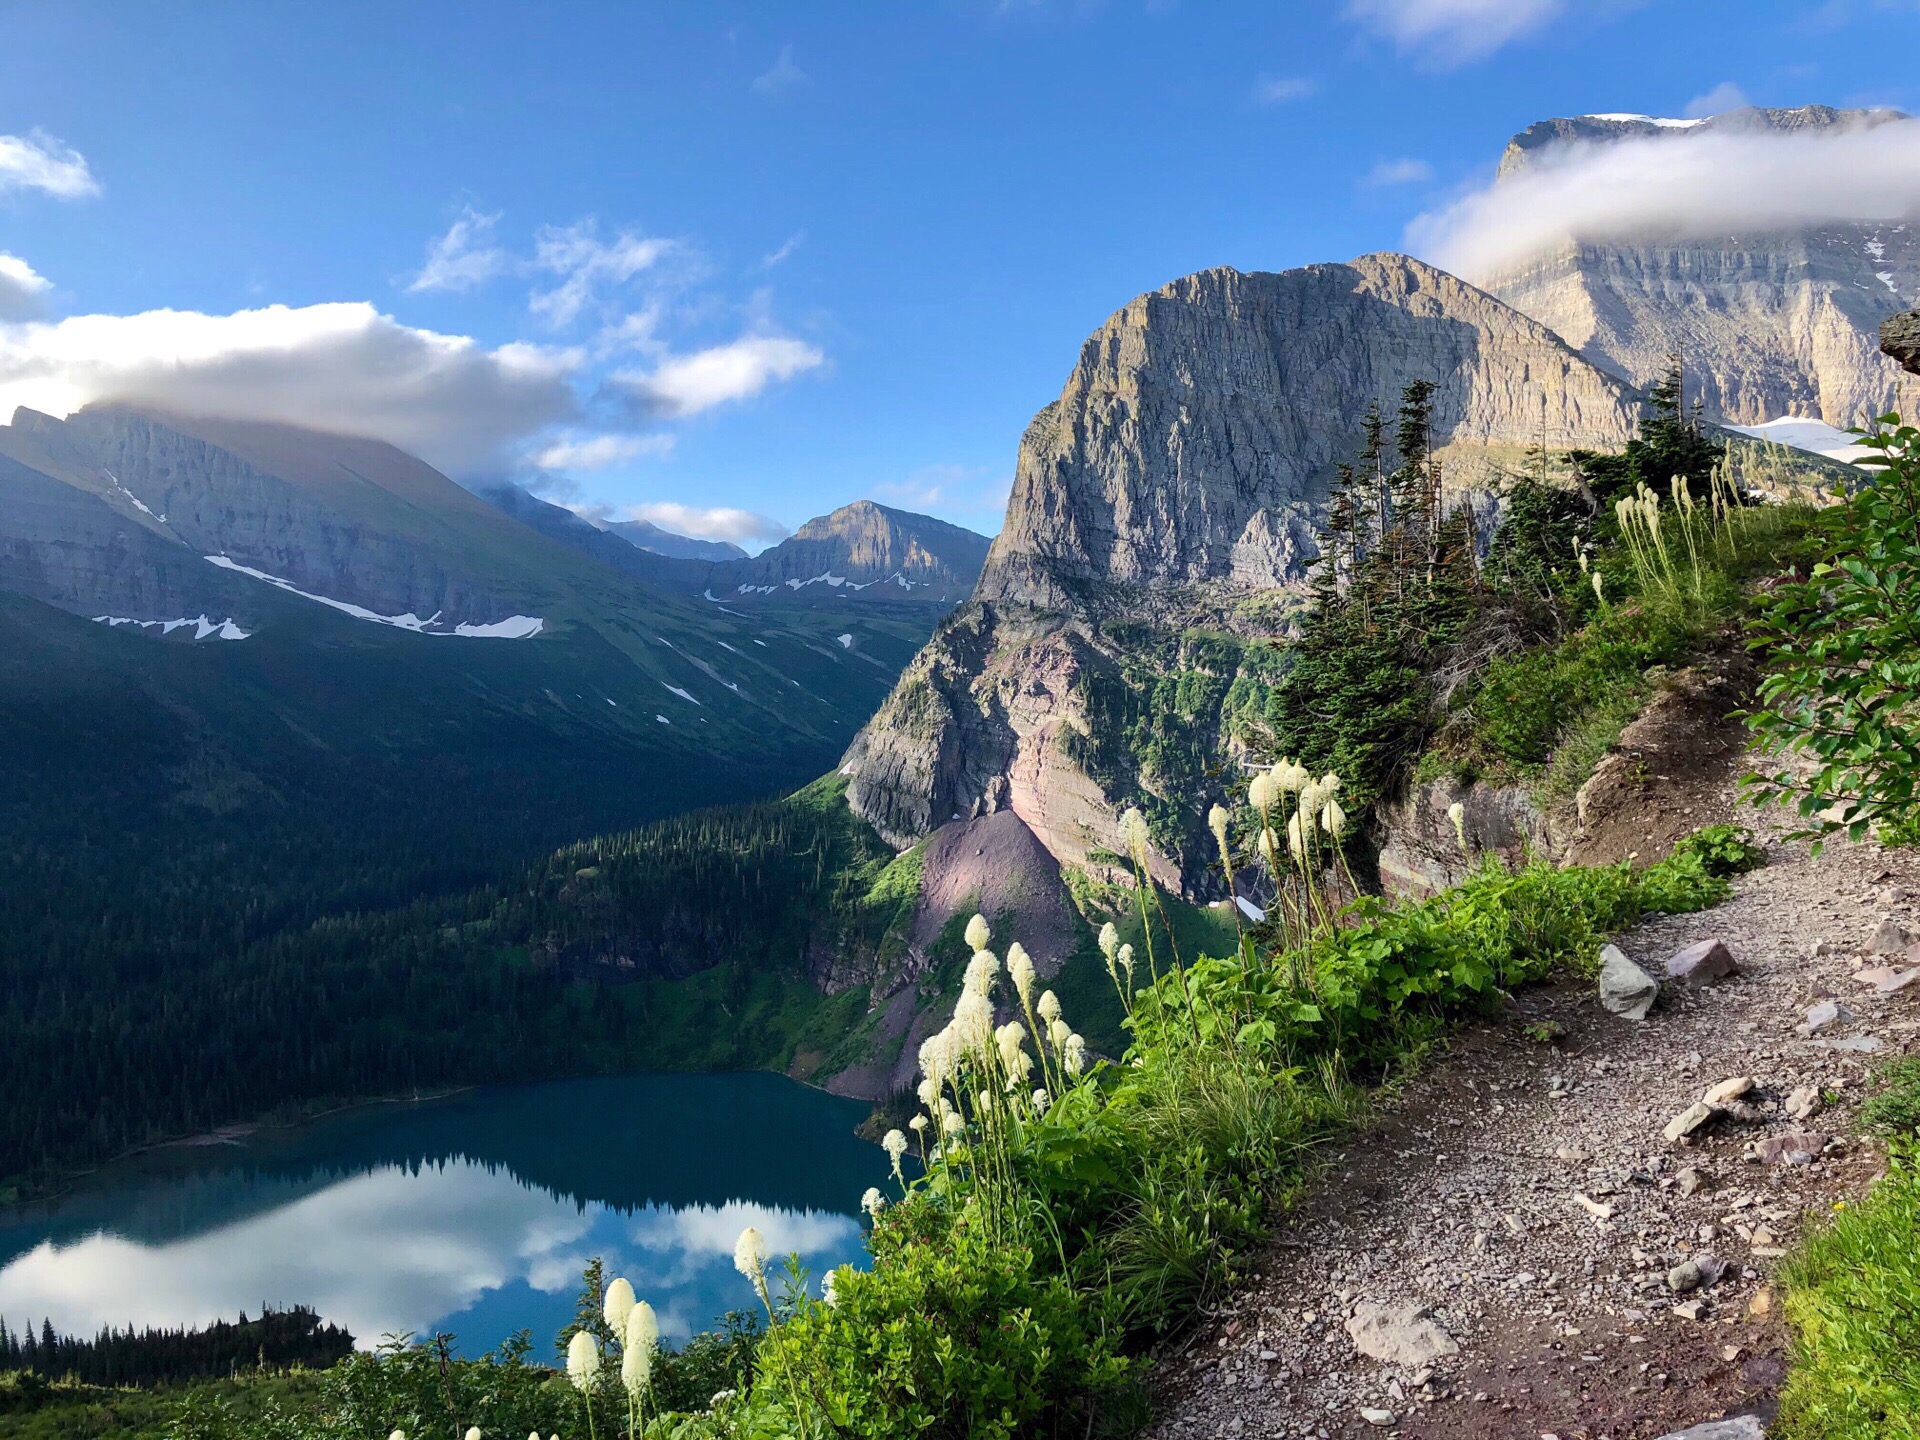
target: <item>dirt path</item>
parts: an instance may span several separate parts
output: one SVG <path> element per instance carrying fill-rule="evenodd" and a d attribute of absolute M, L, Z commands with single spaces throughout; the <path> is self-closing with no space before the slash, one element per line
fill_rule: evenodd
<path fill-rule="evenodd" d="M 1808 1217 L 1861 1190 L 1881 1168 L 1878 1149 L 1849 1135 L 1865 1075 L 1892 1054 L 1920 1051 L 1920 984 L 1885 998 L 1854 976 L 1870 937 L 1889 913 L 1920 932 L 1920 858 L 1832 843 L 1818 859 L 1802 844 L 1773 843 L 1764 866 L 1736 881 L 1733 900 L 1701 915 L 1654 918 L 1619 940 L 1627 955 L 1658 976 L 1672 953 L 1699 939 L 1724 940 L 1741 973 L 1688 992 L 1666 985 L 1659 1006 L 1640 1024 L 1606 1013 L 1587 987 L 1529 992 L 1508 1017 L 1463 1033 L 1331 1166 L 1225 1309 L 1161 1367 L 1165 1396 L 1157 1437 L 1485 1437 L 1489 1440 L 1638 1440 L 1731 1415 L 1771 1416 L 1787 1343 L 1767 1277 Z M 1362 1356 L 1345 1326 L 1381 1306 L 1428 1309 L 1401 1338 L 1459 1352 L 1392 1365 Z M 1753 1079 L 1744 1114 L 1723 1114 L 1693 1141 L 1667 1142 L 1665 1124 L 1732 1076 Z M 1756 1144 L 1797 1132 L 1825 1137 L 1819 1158 L 1768 1162 L 1751 1157 Z M 1727 1263 L 1719 1282 L 1676 1294 L 1668 1272 L 1698 1255 Z M 1797 1032 L 1809 1007 L 1832 995 L 1855 1015 L 1813 1038 Z M 1786 1115 L 1788 1098 L 1806 1086 L 1836 1097 L 1803 1121 Z M 1562 1027 L 1556 1044 L 1535 1038 L 1544 1024 Z"/>

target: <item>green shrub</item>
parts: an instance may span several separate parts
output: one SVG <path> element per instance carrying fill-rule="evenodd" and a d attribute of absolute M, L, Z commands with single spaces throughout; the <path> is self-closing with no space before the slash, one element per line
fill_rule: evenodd
<path fill-rule="evenodd" d="M 1810 1236 L 1781 1272 L 1786 1289 L 1785 1314 L 1794 1331 L 1794 1364 L 1781 1398 L 1780 1429 L 1786 1440 L 1913 1440 L 1920 1435 L 1920 1169 L 1920 1148 L 1908 1143 L 1892 1150 L 1888 1175 L 1859 1204 L 1842 1208 Z"/>
<path fill-rule="evenodd" d="M 921 1437 L 931 1440 L 998 1440 L 1022 1434 L 1084 1433 L 1090 1403 L 1118 1384 L 1127 1369 L 1100 1328 L 1097 1313 L 1062 1276 L 1045 1274 L 1023 1248 L 995 1244 L 963 1220 L 950 1222 L 928 1199 L 914 1198 L 887 1213 L 875 1230 L 873 1269 L 836 1272 L 832 1303 L 809 1306 L 790 1323 L 770 1332 L 762 1362 L 763 1375 L 787 1375 L 838 1435 L 887 1440 Z"/>
<path fill-rule="evenodd" d="M 1892 1137 L 1920 1137 L 1920 1056 L 1909 1056 L 1894 1061 L 1881 1068 L 1875 1078 L 1875 1091 L 1862 1107 L 1860 1120 L 1863 1127 Z"/>

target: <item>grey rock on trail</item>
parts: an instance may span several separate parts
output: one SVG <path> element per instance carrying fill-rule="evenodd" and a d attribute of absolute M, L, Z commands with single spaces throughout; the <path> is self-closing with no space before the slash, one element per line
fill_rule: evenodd
<path fill-rule="evenodd" d="M 1611 1013 L 1633 1021 L 1643 1021 L 1659 995 L 1660 983 L 1611 944 L 1602 949 L 1598 988 L 1601 1004 Z"/>
<path fill-rule="evenodd" d="M 1458 1346 L 1444 1328 L 1431 1317 L 1430 1309 L 1415 1302 L 1402 1300 L 1385 1303 L 1360 1302 L 1344 1326 L 1359 1353 L 1383 1363 L 1414 1369 L 1458 1353 Z"/>

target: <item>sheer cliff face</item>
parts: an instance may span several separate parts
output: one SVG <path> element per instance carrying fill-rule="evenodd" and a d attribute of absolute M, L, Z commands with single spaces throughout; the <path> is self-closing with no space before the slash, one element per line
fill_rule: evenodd
<path fill-rule="evenodd" d="M 1335 461 L 1353 454 L 1363 414 L 1376 400 L 1389 413 L 1407 382 L 1434 380 L 1436 436 L 1450 481 L 1477 487 L 1542 434 L 1557 446 L 1614 444 L 1630 432 L 1633 410 L 1622 385 L 1580 358 L 1550 330 L 1456 278 L 1402 255 L 1375 255 L 1280 273 L 1200 272 L 1132 301 L 1089 339 L 1061 397 L 1037 416 L 1022 441 L 1006 523 L 989 556 L 978 597 L 1061 608 L 1098 603 L 1106 586 L 1163 588 L 1207 584 L 1254 590 L 1297 581 L 1314 554 L 1313 537 Z"/>
<path fill-rule="evenodd" d="M 1188 616 L 1246 628 L 1251 610 L 1284 598 L 1303 577 L 1335 462 L 1355 453 L 1363 414 L 1375 400 L 1390 413 L 1405 385 L 1419 378 L 1435 382 L 1435 439 L 1452 493 L 1486 487 L 1543 434 L 1551 446 L 1616 446 L 1629 436 L 1637 408 L 1625 386 L 1583 359 L 1543 326 L 1462 281 L 1404 256 L 1382 255 L 1268 275 L 1217 269 L 1190 276 L 1124 306 L 1087 342 L 1060 398 L 1038 415 L 1022 440 L 1007 517 L 971 602 L 939 630 L 845 757 L 851 803 L 895 844 L 907 844 L 950 820 L 1012 808 L 1058 859 L 1078 862 L 1112 845 L 1113 800 L 1072 756 L 1097 723 L 1086 698 L 1117 665 L 1109 624 L 1142 619 L 1177 629 Z"/>
<path fill-rule="evenodd" d="M 1696 240 L 1650 238 L 1634 244 L 1567 242 L 1476 279 L 1510 305 L 1547 325 L 1596 364 L 1640 385 L 1658 376 L 1672 353 L 1684 357 L 1689 398 L 1699 398 L 1708 417 L 1746 426 L 1786 416 L 1814 417 L 1841 428 L 1892 407 L 1900 369 L 1878 352 L 1880 322 L 1920 293 L 1920 226 L 1892 223 L 1844 224 Z M 1662 143 L 1685 143 L 1688 136 L 1732 132 L 1815 132 L 1877 125 L 1906 118 L 1893 111 L 1786 110 L 1744 110 L 1686 125 L 1637 117 L 1583 117 L 1539 122 L 1510 142 L 1500 167 L 1501 180 L 1510 180 L 1550 157 L 1555 146 L 1656 138 Z"/>

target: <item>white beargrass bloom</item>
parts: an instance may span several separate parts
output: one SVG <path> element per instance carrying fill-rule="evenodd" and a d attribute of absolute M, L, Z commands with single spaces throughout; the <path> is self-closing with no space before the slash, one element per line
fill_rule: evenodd
<path fill-rule="evenodd" d="M 736 1391 L 730 1387 L 714 1393 L 709 1402 L 710 1410 L 715 1410 L 735 1397 Z"/>
<path fill-rule="evenodd" d="M 407 1440 L 405 1432 L 399 1429 L 394 1429 L 389 1435 L 388 1440 Z M 536 1435 L 535 1440 L 538 1440 Z"/>
<path fill-rule="evenodd" d="M 1067 1038 L 1063 1047 L 1063 1063 L 1068 1074 L 1077 1076 L 1085 1070 L 1087 1056 L 1084 1038 L 1073 1032 Z"/>
<path fill-rule="evenodd" d="M 477 1426 L 470 1426 L 465 1433 L 464 1440 L 482 1440 L 482 1434 L 481 1429 Z"/>
<path fill-rule="evenodd" d="M 1031 1099 L 1033 1107 L 1036 1113 L 1044 1114 L 1050 1102 L 1050 1098 L 1045 1088 L 1036 1088 L 1032 1093 Z"/>
<path fill-rule="evenodd" d="M 1071 1028 L 1063 1018 L 1057 1017 L 1050 1022 L 1049 1029 L 1049 1037 L 1057 1050 L 1062 1048 L 1072 1033 Z"/>
<path fill-rule="evenodd" d="M 1329 798 L 1321 812 L 1320 818 L 1323 828 L 1336 839 L 1342 835 L 1346 826 L 1347 815 L 1336 799 Z"/>
<path fill-rule="evenodd" d="M 1224 850 L 1229 846 L 1228 834 L 1230 815 L 1223 805 L 1215 804 L 1210 809 L 1208 815 L 1208 825 L 1220 847 Z"/>
<path fill-rule="evenodd" d="M 737 1270 L 748 1279 L 764 1294 L 765 1290 L 765 1265 L 767 1254 L 764 1238 L 756 1228 L 749 1226 L 742 1231 L 737 1241 L 734 1253 L 734 1263 Z"/>
<path fill-rule="evenodd" d="M 1123 813 L 1120 823 L 1121 834 L 1133 858 L 1140 864 L 1145 865 L 1149 841 L 1148 827 L 1144 815 L 1137 807 L 1131 807 Z"/>
<path fill-rule="evenodd" d="M 1017 1019 L 999 1027 L 995 1032 L 995 1041 L 1002 1066 L 1011 1075 L 1018 1071 L 1021 1060 L 1025 1058 L 1024 1044 L 1027 1037 L 1026 1029 Z"/>
<path fill-rule="evenodd" d="M 861 1208 L 868 1216 L 877 1218 L 886 1205 L 886 1201 L 881 1191 L 876 1187 L 869 1187 L 864 1193 L 860 1202 Z"/>
<path fill-rule="evenodd" d="M 658 1332 L 658 1321 L 650 1305 L 643 1302 L 635 1306 L 628 1319 L 624 1335 L 621 1375 L 623 1387 L 630 1396 L 637 1397 L 649 1386 Z"/>
<path fill-rule="evenodd" d="M 999 973 L 999 962 L 992 952 L 979 949 L 970 959 L 964 975 L 962 990 L 990 996 L 993 981 Z"/>
<path fill-rule="evenodd" d="M 989 923 L 982 914 L 976 913 L 969 921 L 965 929 L 964 936 L 966 943 L 971 950 L 978 951 L 985 949 L 991 937 L 991 929 Z"/>
<path fill-rule="evenodd" d="M 1249 802 L 1253 809 L 1264 814 L 1272 808 L 1275 796 L 1274 779 L 1268 771 L 1261 771 L 1255 775 L 1249 783 L 1248 792 Z"/>
<path fill-rule="evenodd" d="M 945 1133 L 949 1135 L 959 1134 L 964 1130 L 965 1122 L 959 1112 L 943 1096 L 942 1105 L 942 1126 Z"/>
<path fill-rule="evenodd" d="M 604 1298 L 603 1309 L 604 1318 L 615 1335 L 624 1335 L 628 1317 L 636 1304 L 635 1293 L 631 1283 L 624 1278 L 617 1278 L 607 1286 Z"/>
<path fill-rule="evenodd" d="M 1284 793 L 1297 793 L 1305 788 L 1312 778 L 1305 766 L 1290 758 L 1283 757 L 1276 766 L 1274 772 L 1276 786 Z"/>
<path fill-rule="evenodd" d="M 1119 947 L 1118 958 L 1120 965 L 1126 976 L 1129 988 L 1131 988 L 1134 971 L 1134 953 L 1131 944 L 1124 944 Z"/>
<path fill-rule="evenodd" d="M 1299 813 L 1311 815 L 1319 811 L 1327 797 L 1319 781 L 1311 779 L 1301 790 L 1299 796 Z"/>
<path fill-rule="evenodd" d="M 957 1058 L 984 1056 L 992 1040 L 993 1020 L 993 1003 L 980 991 L 968 991 L 963 993 L 956 1004 L 953 1017 L 948 1028 L 952 1033 Z"/>
<path fill-rule="evenodd" d="M 889 1158 L 896 1178 L 904 1185 L 904 1178 L 902 1170 L 902 1159 L 909 1147 L 909 1143 L 903 1132 L 896 1128 L 888 1130 L 881 1143 L 883 1149 Z"/>
<path fill-rule="evenodd" d="M 1319 782 L 1323 795 L 1330 796 L 1338 793 L 1342 787 L 1342 782 L 1337 773 L 1330 771 L 1321 777 Z"/>
<path fill-rule="evenodd" d="M 1590 577 L 1591 584 L 1597 601 L 1604 602 L 1603 587 L 1603 576 L 1596 570 Z"/>
<path fill-rule="evenodd" d="M 601 1356 L 592 1334 L 583 1329 L 575 1332 L 569 1343 L 566 1363 L 568 1376 L 574 1387 L 584 1393 L 589 1391 L 601 1368 Z"/>
<path fill-rule="evenodd" d="M 1270 826 L 1266 826 L 1261 829 L 1258 841 L 1259 848 L 1264 859 L 1271 865 L 1275 861 L 1277 852 L 1277 839 L 1274 831 Z"/>
<path fill-rule="evenodd" d="M 929 1116 L 923 1113 L 914 1116 L 909 1122 L 909 1127 L 917 1133 L 923 1133 L 929 1123 Z"/>
<path fill-rule="evenodd" d="M 1297 812 L 1288 819 L 1287 833 L 1289 850 L 1295 859 L 1304 861 L 1306 853 L 1307 833 L 1302 824 L 1302 814 Z"/>
<path fill-rule="evenodd" d="M 1099 933 L 1099 947 L 1104 955 L 1111 958 L 1115 955 L 1119 944 L 1118 931 L 1113 922 L 1109 921 L 1104 923 Z"/>
<path fill-rule="evenodd" d="M 1043 993 L 1036 1007 L 1040 1019 L 1050 1024 L 1058 1019 L 1062 1013 L 1060 1003 L 1054 992 L 1049 989 Z"/>
<path fill-rule="evenodd" d="M 1035 976 L 1032 960 L 1022 946 L 1016 941 L 1009 945 L 1006 952 L 1006 964 L 1007 972 L 1023 1005 L 1030 1004 L 1031 989 Z"/>
<path fill-rule="evenodd" d="M 1460 848 L 1464 853 L 1468 850 L 1468 846 L 1464 824 L 1464 805 L 1456 800 L 1448 806 L 1447 815 L 1455 831 Z"/>
<path fill-rule="evenodd" d="M 838 1270 L 834 1269 L 827 1272 L 823 1277 L 821 1286 L 823 1303 L 830 1307 L 834 1306 L 836 1302 L 835 1289 Z"/>

